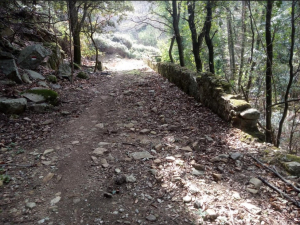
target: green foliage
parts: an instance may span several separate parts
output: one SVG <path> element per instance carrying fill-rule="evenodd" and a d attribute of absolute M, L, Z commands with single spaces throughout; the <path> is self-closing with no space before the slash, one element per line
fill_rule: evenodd
<path fill-rule="evenodd" d="M 0 174 L 0 179 L 4 184 L 8 184 L 9 183 L 11 179 L 9 175 L 2 174 L 1 176 Z"/>
<path fill-rule="evenodd" d="M 128 37 L 130 36 L 118 34 L 111 34 L 101 35 L 97 34 L 99 35 L 95 35 L 95 40 L 100 51 L 104 52 L 108 54 L 117 54 L 123 57 L 134 58 L 141 58 L 145 55 L 159 55 L 160 51 L 156 48 L 150 46 L 146 46 L 139 44 L 135 44 L 133 40 Z"/>
<path fill-rule="evenodd" d="M 124 45 L 129 49 L 132 47 L 133 42 L 131 38 L 127 35 L 122 34 L 118 33 L 115 33 L 110 36 L 112 36 L 111 40 L 115 42 L 117 42 Z"/>
<path fill-rule="evenodd" d="M 149 46 L 157 47 L 157 37 L 156 35 L 157 33 L 154 28 L 150 26 L 146 26 L 146 29 L 143 30 L 138 33 L 139 42 L 144 45 Z"/>
<path fill-rule="evenodd" d="M 128 57 L 130 53 L 129 54 L 129 49 L 123 44 L 119 42 L 117 42 L 110 40 L 113 38 L 109 35 L 101 35 L 97 34 L 99 35 L 95 35 L 95 41 L 99 50 L 106 53 L 110 54 L 114 54 L 115 53 L 120 55 L 123 57 Z"/>

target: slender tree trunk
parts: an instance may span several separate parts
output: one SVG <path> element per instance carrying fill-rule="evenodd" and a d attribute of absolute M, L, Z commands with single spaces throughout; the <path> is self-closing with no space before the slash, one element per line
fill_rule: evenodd
<path fill-rule="evenodd" d="M 241 56 L 240 67 L 238 79 L 238 89 L 239 93 L 241 89 L 241 82 L 243 74 L 244 60 L 244 51 L 245 47 L 246 33 L 246 1 L 242 1 L 242 31 L 241 52 Z"/>
<path fill-rule="evenodd" d="M 212 40 L 210 37 L 210 33 L 212 17 L 212 10 L 211 1 L 209 0 L 207 2 L 207 7 L 206 5 L 207 10 L 207 14 L 205 24 L 205 40 L 208 48 L 209 54 L 209 66 L 210 72 L 214 74 L 215 73 L 214 68 L 214 53 Z"/>
<path fill-rule="evenodd" d="M 266 142 L 272 143 L 272 125 L 271 121 L 272 113 L 272 106 L 271 108 L 272 102 L 272 70 L 273 50 L 272 40 L 271 27 L 271 22 L 272 14 L 273 0 L 267 0 L 266 23 L 265 27 L 266 37 L 267 54 L 266 73 L 265 81 L 266 85 Z"/>
<path fill-rule="evenodd" d="M 74 66 L 73 60 L 72 47 L 72 28 L 71 23 L 72 25 L 71 21 L 72 7 L 72 0 L 69 0 L 68 3 L 68 12 L 69 16 L 68 14 L 69 20 L 69 36 L 70 40 L 69 44 L 70 44 L 69 46 L 70 50 L 71 72 L 71 82 L 73 85 Z"/>
<path fill-rule="evenodd" d="M 183 67 L 185 66 L 184 59 L 183 48 L 182 41 L 179 28 L 180 10 L 178 13 L 177 6 L 177 2 L 176 0 L 172 0 L 172 8 L 173 12 L 172 15 L 173 23 L 173 27 L 177 44 L 178 48 L 179 54 L 180 65 Z M 179 7 L 178 8 L 179 10 Z"/>
<path fill-rule="evenodd" d="M 98 49 L 97 45 L 93 37 L 93 33 L 91 33 L 90 37 L 94 46 L 94 47 L 96 51 L 96 58 L 95 63 L 94 72 L 96 72 L 98 67 L 99 62 L 98 57 L 99 56 Z"/>
<path fill-rule="evenodd" d="M 73 40 L 73 48 L 74 52 L 73 54 L 74 58 L 74 62 L 79 65 L 80 65 L 81 61 L 80 41 L 80 29 L 78 32 L 78 12 L 76 6 L 76 0 L 68 0 L 69 6 L 69 16 L 70 24 Z"/>
<path fill-rule="evenodd" d="M 200 44 L 198 40 L 199 40 L 197 36 L 196 26 L 194 20 L 195 1 L 194 1 L 186 3 L 188 4 L 188 13 L 189 15 L 188 22 L 191 33 L 192 41 L 192 45 L 193 49 L 192 49 L 196 66 L 197 73 L 198 72 L 202 72 L 202 62 L 200 56 Z M 203 39 L 204 38 L 202 38 L 201 43 Z M 201 35 L 200 33 L 199 37 Z M 204 33 L 203 31 L 202 33 Z"/>
<path fill-rule="evenodd" d="M 251 52 L 250 56 L 249 63 L 251 66 L 248 80 L 246 88 L 246 98 L 249 102 L 249 94 L 252 83 L 253 75 L 252 73 L 254 69 L 255 63 L 254 61 L 253 63 L 253 54 L 254 48 L 255 34 L 254 30 L 253 25 L 251 14 L 251 8 L 250 1 L 247 2 L 249 10 L 251 15 L 250 16 L 250 24 L 252 36 L 251 47 Z"/>
<path fill-rule="evenodd" d="M 295 34 L 295 6 L 296 2 L 297 1 L 293 0 L 292 3 L 291 21 L 291 25 L 292 29 L 291 32 L 291 45 L 290 49 L 289 66 L 290 72 L 289 81 L 286 90 L 284 100 L 284 109 L 282 117 L 280 121 L 279 126 L 277 137 L 276 145 L 278 148 L 280 144 L 280 140 L 282 132 L 283 124 L 287 115 L 289 105 L 288 102 L 288 98 L 289 94 L 293 81 L 294 76 L 293 67 L 293 54 L 294 50 Z"/>
<path fill-rule="evenodd" d="M 232 23 L 231 12 L 229 8 L 227 8 L 227 23 L 228 41 L 228 47 L 230 59 L 230 64 L 231 76 L 231 80 L 235 80 L 236 68 L 235 63 L 235 59 L 234 42 L 233 31 L 232 27 Z"/>
<path fill-rule="evenodd" d="M 174 60 L 172 55 L 172 51 L 175 39 L 175 37 L 174 35 L 171 39 L 171 41 L 169 49 L 169 56 L 171 63 L 174 63 Z"/>
<path fill-rule="evenodd" d="M 252 35 L 251 53 L 250 60 L 249 59 L 250 66 L 251 64 L 250 71 L 248 81 L 246 89 L 246 95 L 249 100 L 249 95 L 250 89 L 252 85 L 253 79 L 253 74 L 254 68 L 256 64 L 256 61 L 253 61 L 254 42 L 255 35 L 253 23 L 253 19 L 252 14 L 250 2 L 252 1 L 248 1 L 248 7 L 250 14 L 250 24 Z M 255 49 L 258 50 L 259 50 L 260 46 L 261 38 L 260 40 L 260 36 L 258 33 L 256 40 Z M 261 23 L 262 25 L 263 21 L 264 10 L 262 10 L 260 21 L 260 25 Z"/>
<path fill-rule="evenodd" d="M 73 37 L 74 53 L 74 63 L 75 63 L 80 66 L 81 64 L 81 50 L 80 35 L 80 31 L 79 33 L 76 29 L 76 31 L 73 31 Z"/>
<path fill-rule="evenodd" d="M 80 37 L 81 29 L 87 15 L 88 9 L 91 5 L 86 2 L 83 4 L 82 13 L 82 17 L 79 22 L 79 18 L 78 16 L 79 12 L 79 8 L 76 7 L 76 4 L 77 0 L 68 0 L 70 13 L 70 21 L 72 34 L 73 36 L 74 62 L 75 63 L 80 66 L 81 64 L 81 44 Z"/>

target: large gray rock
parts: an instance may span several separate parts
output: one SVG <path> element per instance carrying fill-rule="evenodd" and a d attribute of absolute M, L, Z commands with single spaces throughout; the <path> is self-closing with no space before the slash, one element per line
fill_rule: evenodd
<path fill-rule="evenodd" d="M 298 176 L 300 176 L 300 163 L 292 161 L 293 162 L 285 162 L 284 165 L 288 172 L 293 175 Z"/>
<path fill-rule="evenodd" d="M 32 111 L 41 113 L 44 112 L 48 111 L 53 109 L 53 106 L 49 104 L 45 103 L 38 104 L 34 103 L 35 104 L 30 104 L 28 107 L 28 109 Z"/>
<path fill-rule="evenodd" d="M 27 47 L 22 50 L 18 59 L 18 64 L 24 68 L 29 69 L 35 69 L 42 63 L 45 58 L 51 54 L 51 51 L 47 50 L 46 48 L 39 44 L 35 45 L 32 45 Z"/>
<path fill-rule="evenodd" d="M 153 156 L 149 153 L 150 152 L 144 151 L 142 152 L 137 152 L 131 153 L 131 157 L 132 157 L 136 160 L 147 158 L 148 159 L 155 157 Z"/>
<path fill-rule="evenodd" d="M 19 73 L 14 59 L 8 59 L 4 60 L 0 60 L 0 71 L 6 75 L 7 77 L 8 78 L 16 82 L 17 83 L 22 83 L 22 79 Z"/>
<path fill-rule="evenodd" d="M 0 60 L 7 59 L 14 59 L 14 56 L 10 53 L 2 51 L 0 51 Z"/>
<path fill-rule="evenodd" d="M 45 80 L 45 77 L 38 73 L 34 71 L 26 69 L 27 70 L 25 70 L 28 75 L 33 79 L 38 80 Z"/>
<path fill-rule="evenodd" d="M 70 80 L 71 80 L 71 68 L 69 64 L 64 64 L 66 63 L 62 64 L 59 67 L 59 71 L 58 76 L 61 78 L 66 78 Z"/>
<path fill-rule="evenodd" d="M 21 76 L 24 83 L 31 84 L 32 82 L 29 77 L 27 73 L 23 73 Z"/>
<path fill-rule="evenodd" d="M 51 52 L 50 58 L 49 56 L 46 60 L 46 62 L 48 67 L 54 70 L 58 70 L 59 69 L 59 65 L 63 64 L 63 59 L 65 58 L 64 53 L 60 46 L 55 43 L 51 42 L 53 43 L 45 43 L 45 47 L 46 46 L 50 49 L 51 49 L 52 54 Z"/>
<path fill-rule="evenodd" d="M 11 36 L 15 33 L 10 27 L 6 27 L 0 30 L 0 32 L 1 36 L 6 37 Z"/>
<path fill-rule="evenodd" d="M 12 87 L 12 86 L 16 86 L 16 82 L 8 79 L 4 79 L 6 80 L 0 80 L 0 84 Z"/>
<path fill-rule="evenodd" d="M 30 93 L 23 93 L 25 94 L 21 95 L 30 101 L 34 102 L 35 103 L 41 103 L 46 101 L 46 99 L 41 95 Z"/>
<path fill-rule="evenodd" d="M 243 119 L 256 120 L 260 118 L 260 113 L 257 109 L 251 108 L 249 109 L 248 109 L 240 113 L 240 115 Z"/>
<path fill-rule="evenodd" d="M 27 100 L 24 98 L 13 99 L 5 98 L 0 98 L 0 111 L 6 114 L 20 114 L 25 111 L 27 104 Z"/>

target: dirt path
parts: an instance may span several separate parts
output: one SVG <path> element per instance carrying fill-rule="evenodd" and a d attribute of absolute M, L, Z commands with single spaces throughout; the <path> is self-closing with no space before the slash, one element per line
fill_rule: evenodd
<path fill-rule="evenodd" d="M 265 171 L 255 166 L 246 154 L 255 153 L 266 146 L 254 143 L 248 144 L 240 142 L 240 131 L 232 128 L 209 110 L 184 94 L 173 85 L 155 73 L 146 68 L 128 71 L 114 71 L 108 76 L 98 75 L 93 76 L 88 84 L 82 84 L 90 99 L 80 106 L 80 110 L 56 123 L 48 137 L 42 141 L 37 141 L 22 154 L 16 155 L 14 160 L 38 165 L 36 167 L 12 168 L 8 171 L 13 179 L 1 189 L 1 216 L 0 224 L 50 224 L 54 225 L 85 224 L 242 224 L 293 224 L 297 211 L 292 206 L 288 210 L 275 208 L 270 202 L 270 198 L 275 196 L 281 201 L 285 201 L 262 185 L 258 194 L 253 194 L 248 191 L 250 178 L 259 175 L 265 175 Z M 139 159 L 137 152 L 146 154 Z"/>

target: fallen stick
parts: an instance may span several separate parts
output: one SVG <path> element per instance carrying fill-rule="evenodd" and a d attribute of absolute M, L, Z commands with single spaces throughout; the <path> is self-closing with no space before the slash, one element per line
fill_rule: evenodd
<path fill-rule="evenodd" d="M 298 188 L 283 177 L 277 172 L 275 168 L 273 169 L 267 166 L 261 162 L 261 161 L 250 155 L 250 157 L 256 161 L 258 163 L 269 170 L 270 171 L 277 175 L 280 179 L 289 185 L 296 191 L 299 193 L 300 193 L 300 189 Z"/>
<path fill-rule="evenodd" d="M 265 184 L 271 188 L 276 191 L 282 196 L 283 196 L 290 201 L 299 208 L 300 208 L 300 202 L 299 202 L 295 200 L 285 193 L 280 190 L 276 187 L 269 183 L 268 181 L 261 177 L 258 177 L 258 179 L 259 179 Z"/>

